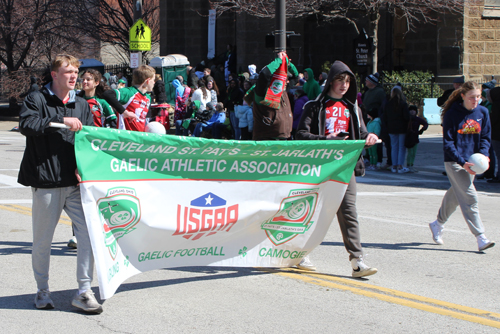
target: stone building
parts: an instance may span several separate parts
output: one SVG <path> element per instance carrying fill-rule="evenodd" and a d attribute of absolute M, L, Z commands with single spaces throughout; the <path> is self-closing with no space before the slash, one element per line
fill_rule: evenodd
<path fill-rule="evenodd" d="M 458 76 L 482 82 L 491 80 L 491 76 L 500 76 L 500 0 L 481 0 L 473 6 L 465 8 L 462 15 L 439 15 L 437 24 L 420 24 L 413 32 L 408 32 L 405 23 L 384 12 L 381 16 L 378 33 L 378 71 L 399 69 L 433 71 L 438 82 L 448 83 Z M 217 17 L 216 26 L 216 58 L 212 60 L 207 59 L 208 2 L 191 0 L 179 1 L 166 0 L 160 2 L 161 22 L 160 55 L 178 53 L 186 55 L 193 66 L 204 60 L 208 64 L 222 62 L 228 44 L 235 45 L 237 50 L 237 66 L 240 71 L 246 71 L 248 64 L 256 64 L 259 69 L 273 59 L 273 49 L 265 47 L 266 35 L 274 31 L 274 19 L 260 19 L 244 14 L 225 13 Z M 292 48 L 287 52 L 300 71 L 310 66 L 317 75 L 324 64 L 338 59 L 348 63 L 358 74 L 366 73 L 368 69 L 355 66 L 354 41 L 368 24 L 366 17 L 354 17 L 357 27 L 342 19 L 331 23 L 318 21 L 314 18 L 299 20 L 287 20 L 287 31 L 292 31 L 301 36 L 292 42 Z"/>

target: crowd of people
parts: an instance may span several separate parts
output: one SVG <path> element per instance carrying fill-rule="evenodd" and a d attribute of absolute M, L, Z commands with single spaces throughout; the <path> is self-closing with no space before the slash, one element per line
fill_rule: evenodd
<path fill-rule="evenodd" d="M 366 140 L 366 149 L 356 165 L 337 213 L 338 221 L 354 278 L 374 275 L 378 271 L 364 262 L 356 204 L 356 176 L 365 175 L 365 162 L 370 171 L 388 169 L 394 173 L 418 172 L 414 166 L 419 137 L 429 126 L 418 114 L 418 107 L 408 104 L 401 84 L 395 85 L 387 96 L 381 85 L 380 75 L 376 73 L 367 76 L 365 82 L 366 90 L 361 93 L 352 70 L 343 62 L 335 61 L 327 73 L 323 72 L 316 79 L 310 67 L 300 74 L 285 52 L 278 53 L 276 58 L 258 72 L 252 63 L 244 73 L 237 74 L 232 67 L 235 55 L 229 45 L 226 62 L 220 66 L 205 67 L 203 63 L 195 67 L 187 67 L 186 75 L 177 76 L 172 82 L 164 82 L 152 67 L 143 64 L 133 71 L 131 86 L 122 74 L 116 77 L 93 70 L 78 71 L 79 63 L 74 56 L 58 55 L 51 65 L 50 80 L 39 90 L 35 89 L 27 94 L 20 113 L 20 130 L 27 140 L 18 180 L 20 184 L 33 188 L 33 270 L 38 289 L 35 298 L 35 306 L 40 309 L 54 308 L 48 283 L 51 241 L 61 212 L 65 210 L 73 222 L 77 260 L 78 291 L 71 304 L 89 313 L 102 313 L 102 307 L 95 298 L 90 287 L 93 276 L 93 256 L 78 189 L 79 178 L 74 151 L 74 132 L 87 125 L 146 132 L 151 103 L 167 103 L 166 84 L 176 89 L 172 109 L 176 135 L 222 139 L 251 140 Z M 434 242 L 443 244 L 443 228 L 450 215 L 459 205 L 471 231 L 477 238 L 479 252 L 496 244 L 485 236 L 484 227 L 480 219 L 474 182 L 475 174 L 468 159 L 471 154 L 480 153 L 490 157 L 491 174 L 484 176 L 497 183 L 499 174 L 495 174 L 495 154 L 500 157 L 500 89 L 493 80 L 480 88 L 476 83 L 457 80 L 454 90 L 445 92 L 446 98 L 437 100 L 442 103 L 444 156 L 445 167 L 451 186 L 444 197 L 436 221 L 429 224 Z M 316 270 L 308 255 L 296 267 L 305 270 Z M 64 123 L 70 130 L 50 128 L 49 122 Z M 78 95 L 75 88 L 79 79 L 82 83 Z M 383 165 L 384 147 L 387 159 Z M 68 131 L 64 137 L 60 131 Z"/>

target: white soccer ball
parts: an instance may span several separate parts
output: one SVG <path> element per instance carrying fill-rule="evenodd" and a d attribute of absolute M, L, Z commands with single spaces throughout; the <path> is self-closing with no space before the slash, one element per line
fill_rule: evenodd
<path fill-rule="evenodd" d="M 155 121 L 151 122 L 150 121 L 146 127 L 146 132 L 154 133 L 159 134 L 166 134 L 166 130 L 164 126 L 160 123 Z"/>
<path fill-rule="evenodd" d="M 469 157 L 468 162 L 475 164 L 469 168 L 477 174 L 482 174 L 489 168 L 489 164 L 488 159 L 486 156 L 480 153 L 477 153 L 473 154 Z"/>

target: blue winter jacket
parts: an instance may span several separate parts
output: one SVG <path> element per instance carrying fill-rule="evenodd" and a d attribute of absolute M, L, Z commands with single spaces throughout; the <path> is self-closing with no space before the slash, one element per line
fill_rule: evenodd
<path fill-rule="evenodd" d="M 485 107 L 479 105 L 475 108 L 469 111 L 463 106 L 461 101 L 456 101 L 445 114 L 443 118 L 443 138 L 444 162 L 456 162 L 462 166 L 467 162 L 469 157 L 476 152 L 488 156 L 491 139 L 491 128 L 488 111 Z"/>

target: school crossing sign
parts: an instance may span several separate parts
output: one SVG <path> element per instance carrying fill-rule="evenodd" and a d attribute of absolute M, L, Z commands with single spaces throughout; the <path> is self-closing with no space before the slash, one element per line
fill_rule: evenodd
<path fill-rule="evenodd" d="M 131 28 L 129 32 L 129 51 L 151 51 L 151 30 L 145 23 L 142 19 L 138 19 L 135 23 Z"/>

